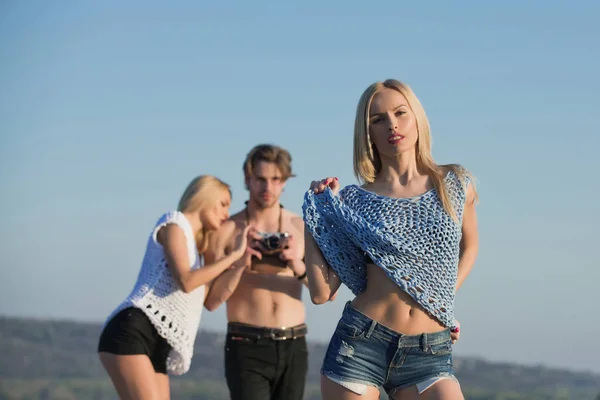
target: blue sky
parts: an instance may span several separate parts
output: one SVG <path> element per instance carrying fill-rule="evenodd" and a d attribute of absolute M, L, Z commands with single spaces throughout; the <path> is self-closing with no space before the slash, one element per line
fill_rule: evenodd
<path fill-rule="evenodd" d="M 591 2 L 504 2 L 491 5 L 473 1 L 457 3 L 339 2 L 306 1 L 293 5 L 271 1 L 211 3 L 191 1 L 166 2 L 69 1 L 50 3 L 41 1 L 5 2 L 0 6 L 0 177 L 2 221 L 0 225 L 0 314 L 101 321 L 127 295 L 136 278 L 148 233 L 159 214 L 175 207 L 186 184 L 197 174 L 213 173 L 233 185 L 233 212 L 241 208 L 246 197 L 240 166 L 249 148 L 266 141 L 291 150 L 296 177 L 288 183 L 281 202 L 300 214 L 303 193 L 311 180 L 325 175 L 338 176 L 343 184 L 356 183 L 352 174 L 352 133 L 354 113 L 359 96 L 369 83 L 391 77 L 408 82 L 422 101 L 432 126 L 434 156 L 439 163 L 460 162 L 478 178 L 481 249 L 475 268 L 457 296 L 457 314 L 463 333 L 455 353 L 498 360 L 600 371 L 597 360 L 600 356 L 598 306 L 600 273 L 597 246 L 600 218 L 598 174 L 600 65 L 598 52 L 600 4 Z M 335 303 L 314 307 L 305 292 L 311 340 L 328 341 L 350 291 L 345 289 Z M 203 314 L 203 330 L 224 331 L 224 308 Z"/>

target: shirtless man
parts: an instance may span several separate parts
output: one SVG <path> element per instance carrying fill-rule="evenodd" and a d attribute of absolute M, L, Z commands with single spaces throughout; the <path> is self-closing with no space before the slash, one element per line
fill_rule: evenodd
<path fill-rule="evenodd" d="M 270 243 L 271 251 L 258 242 L 253 245 L 263 254 L 261 259 L 253 258 L 249 268 L 243 263 L 235 264 L 215 280 L 205 302 L 205 306 L 210 312 L 226 301 L 228 324 L 225 351 L 225 366 L 227 382 L 232 400 L 271 399 L 301 400 L 303 396 L 308 363 L 306 341 L 305 308 L 301 298 L 303 286 L 307 284 L 304 259 L 304 224 L 301 217 L 283 208 L 279 203 L 279 199 L 288 178 L 292 177 L 291 157 L 288 151 L 274 145 L 258 145 L 249 152 L 243 166 L 249 197 L 246 208 L 234 215 L 213 236 L 208 250 L 205 255 L 207 263 L 212 263 L 234 250 L 246 225 L 251 224 L 258 232 L 274 232 L 287 233 L 287 238 L 281 239 L 279 247 L 277 238 Z"/>

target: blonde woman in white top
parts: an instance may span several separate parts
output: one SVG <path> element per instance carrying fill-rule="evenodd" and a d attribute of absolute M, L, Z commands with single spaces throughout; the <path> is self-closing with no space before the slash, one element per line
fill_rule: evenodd
<path fill-rule="evenodd" d="M 231 195 L 229 186 L 215 177 L 206 175 L 195 178 L 189 185 L 181 197 L 177 211 L 167 212 L 160 217 L 150 234 L 139 274 L 132 292 L 108 317 L 99 341 L 98 349 L 100 360 L 108 373 L 121 400 L 169 399 L 169 383 L 168 374 L 179 375 L 186 373 L 189 369 L 193 352 L 194 341 L 199 327 L 205 295 L 208 291 L 205 286 L 231 266 L 242 267 L 248 264 L 252 255 L 260 257 L 259 253 L 248 247 L 248 237 L 253 235 L 252 227 L 248 226 L 235 251 L 211 265 L 203 265 L 202 256 L 206 249 L 208 236 L 212 231 L 216 230 L 228 219 Z"/>

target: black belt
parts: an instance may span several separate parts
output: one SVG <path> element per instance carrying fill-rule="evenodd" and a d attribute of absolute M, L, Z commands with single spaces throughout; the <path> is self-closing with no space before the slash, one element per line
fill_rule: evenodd
<path fill-rule="evenodd" d="M 307 333 L 307 328 L 306 324 L 297 325 L 297 326 L 289 328 L 274 328 L 258 327 L 241 323 L 231 322 L 228 324 L 228 328 L 227 332 L 229 335 L 242 337 L 246 338 L 257 339 L 284 340 L 291 340 L 305 336 Z"/>

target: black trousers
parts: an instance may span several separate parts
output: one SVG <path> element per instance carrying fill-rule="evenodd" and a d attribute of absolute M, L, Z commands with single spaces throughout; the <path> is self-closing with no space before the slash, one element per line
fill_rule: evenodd
<path fill-rule="evenodd" d="M 225 345 L 225 370 L 227 382 L 232 400 L 303 400 L 308 363 L 308 355 L 305 337 L 286 340 L 275 340 L 264 338 L 258 339 L 242 338 L 228 334 Z"/>

